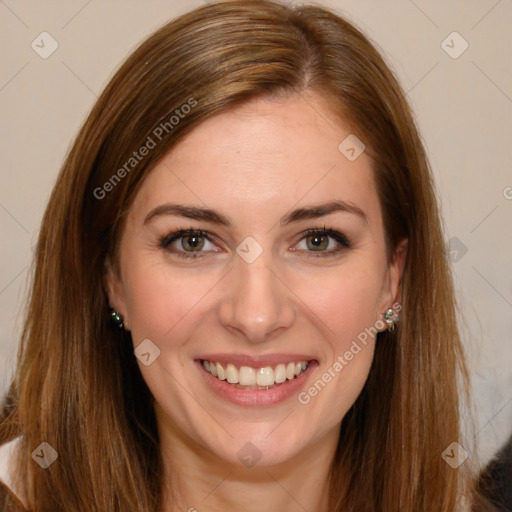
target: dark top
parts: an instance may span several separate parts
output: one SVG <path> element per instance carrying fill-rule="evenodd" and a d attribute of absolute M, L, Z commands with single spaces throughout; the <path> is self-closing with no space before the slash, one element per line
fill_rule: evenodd
<path fill-rule="evenodd" d="M 478 484 L 478 489 L 483 497 L 489 501 L 495 508 L 493 510 L 500 512 L 512 512 L 512 435 L 506 444 L 489 463 L 480 476 Z"/>

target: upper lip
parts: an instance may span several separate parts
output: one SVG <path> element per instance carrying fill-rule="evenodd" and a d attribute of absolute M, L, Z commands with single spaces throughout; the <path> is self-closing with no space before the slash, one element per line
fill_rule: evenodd
<path fill-rule="evenodd" d="M 221 353 L 217 353 L 215 354 L 209 354 L 198 357 L 197 359 L 216 362 L 226 365 L 229 363 L 233 364 L 237 367 L 246 366 L 256 368 L 258 368 L 277 365 L 277 364 L 303 361 L 309 362 L 316 359 L 310 355 L 303 354 L 281 353 L 262 355 L 235 354 Z"/>

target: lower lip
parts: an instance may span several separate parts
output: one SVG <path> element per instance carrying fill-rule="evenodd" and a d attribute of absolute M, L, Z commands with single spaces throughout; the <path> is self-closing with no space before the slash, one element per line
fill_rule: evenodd
<path fill-rule="evenodd" d="M 305 372 L 291 380 L 288 380 L 268 390 L 246 389 L 237 388 L 227 382 L 214 377 L 208 372 L 204 368 L 201 362 L 196 360 L 195 362 L 203 378 L 207 384 L 212 390 L 223 398 L 237 405 L 252 406 L 264 406 L 276 404 L 284 401 L 297 394 L 305 384 L 311 374 L 318 365 L 317 361 L 311 361 Z"/>

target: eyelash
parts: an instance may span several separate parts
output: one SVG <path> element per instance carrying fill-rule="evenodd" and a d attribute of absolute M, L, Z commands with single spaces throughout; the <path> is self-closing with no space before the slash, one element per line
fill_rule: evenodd
<path fill-rule="evenodd" d="M 191 228 L 187 229 L 180 228 L 160 238 L 158 242 L 159 247 L 183 259 L 198 259 L 204 257 L 201 253 L 207 251 L 185 251 L 185 252 L 169 249 L 169 245 L 173 242 L 181 238 L 194 235 L 201 236 L 214 243 L 213 238 L 209 232 Z M 331 228 L 324 227 L 322 228 L 309 229 L 300 233 L 298 243 L 312 235 L 328 236 L 334 239 L 339 244 L 337 248 L 326 251 L 305 251 L 308 253 L 307 257 L 330 257 L 346 249 L 351 249 L 351 242 L 345 235 Z"/>

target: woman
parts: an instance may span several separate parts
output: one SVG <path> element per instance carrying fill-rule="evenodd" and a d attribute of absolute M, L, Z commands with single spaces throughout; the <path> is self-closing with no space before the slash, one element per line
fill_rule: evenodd
<path fill-rule="evenodd" d="M 64 164 L 43 219 L 37 249 L 33 287 L 16 374 L 3 408 L 0 439 L 11 442 L 12 480 L 7 510 L 65 511 L 273 510 L 453 512 L 470 491 L 467 462 L 447 463 L 459 438 L 459 393 L 466 391 L 467 376 L 455 317 L 454 294 L 432 179 L 424 150 L 403 92 L 378 52 L 356 28 L 328 9 L 251 0 L 209 4 L 171 21 L 142 44 L 119 69 L 92 110 Z"/>

